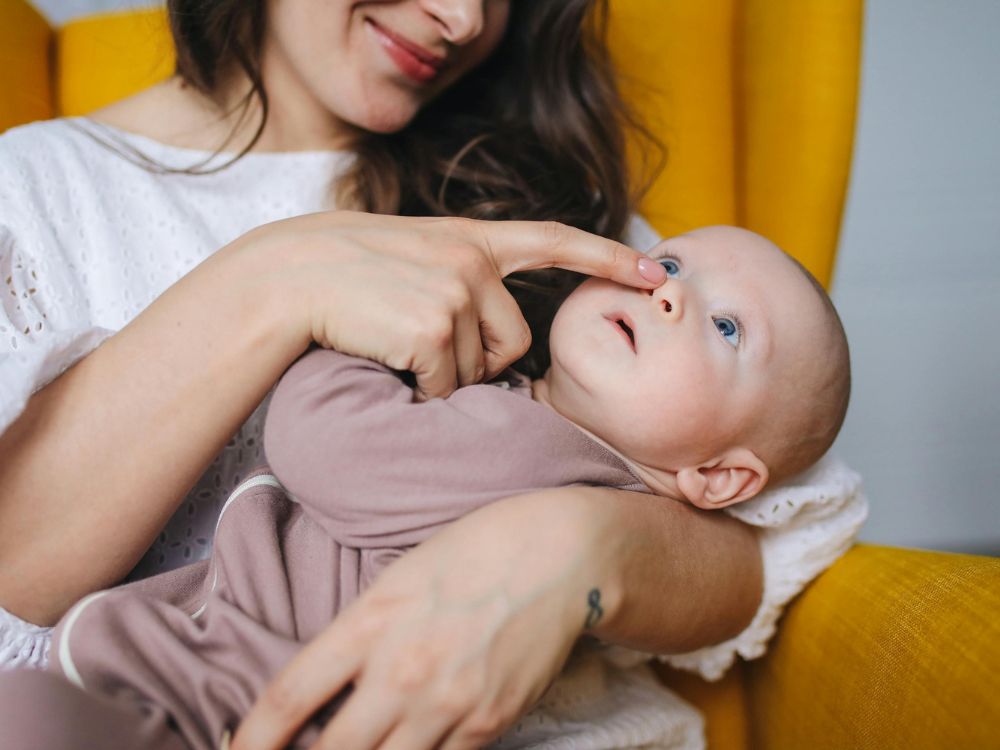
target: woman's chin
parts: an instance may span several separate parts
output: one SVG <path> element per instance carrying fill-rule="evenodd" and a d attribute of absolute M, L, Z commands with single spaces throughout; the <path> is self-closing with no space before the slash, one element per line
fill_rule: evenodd
<path fill-rule="evenodd" d="M 369 132 L 381 134 L 389 134 L 398 132 L 404 128 L 411 122 L 418 112 L 418 107 L 410 105 L 382 109 L 378 111 L 369 111 L 358 117 L 353 123 L 356 127 Z"/>

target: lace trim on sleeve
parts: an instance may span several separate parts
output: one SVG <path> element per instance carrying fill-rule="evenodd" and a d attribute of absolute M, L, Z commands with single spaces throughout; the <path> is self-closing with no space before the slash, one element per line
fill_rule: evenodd
<path fill-rule="evenodd" d="M 746 503 L 726 509 L 729 514 L 759 529 L 758 533 L 764 569 L 764 589 L 761 604 L 750 625 L 733 639 L 689 653 L 672 655 L 655 655 L 661 660 L 677 668 L 695 672 L 709 680 L 718 680 L 739 656 L 750 660 L 763 655 L 787 603 L 804 589 L 806 585 L 849 549 L 867 516 L 868 506 L 862 488 L 861 477 L 837 459 L 828 455 L 810 470 Z M 611 645 L 605 655 L 616 664 L 627 666 L 655 656 Z"/>

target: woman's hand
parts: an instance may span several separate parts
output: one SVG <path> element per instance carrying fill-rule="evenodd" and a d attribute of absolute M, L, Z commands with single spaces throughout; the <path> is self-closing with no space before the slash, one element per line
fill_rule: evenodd
<path fill-rule="evenodd" d="M 426 398 L 446 396 L 457 387 L 489 379 L 524 354 L 532 340 L 526 322 L 500 279 L 513 272 L 557 266 L 643 288 L 657 287 L 666 277 L 660 265 L 624 245 L 556 223 L 400 217 L 339 211 L 302 216 L 268 225 L 244 236 L 270 252 L 281 253 L 282 266 L 269 280 L 283 290 L 283 303 L 295 306 L 304 325 L 299 333 L 304 340 L 415 373 L 418 393 Z"/>
<path fill-rule="evenodd" d="M 280 749 L 317 710 L 350 684 L 354 689 L 324 730 L 316 747 L 343 750 L 406 750 L 477 748 L 506 730 L 537 700 L 561 668 L 578 634 L 585 632 L 606 641 L 655 653 L 689 652 L 731 638 L 750 623 L 762 596 L 762 565 L 755 531 L 725 514 L 708 512 L 651 495 L 600 487 L 566 487 L 500 500 L 465 516 L 394 563 L 371 588 L 297 655 L 264 692 L 238 729 L 232 750 Z"/>
<path fill-rule="evenodd" d="M 311 715 L 349 684 L 354 689 L 323 731 L 314 748 L 404 750 L 479 748 L 503 732 L 537 701 L 560 670 L 584 624 L 598 619 L 592 605 L 600 561 L 587 553 L 600 543 L 564 502 L 539 502 L 541 493 L 493 503 L 456 522 L 390 566 L 373 586 L 296 656 L 267 689 L 239 727 L 232 750 L 282 749 Z M 613 586 L 607 586 L 604 607 L 615 606 Z"/>

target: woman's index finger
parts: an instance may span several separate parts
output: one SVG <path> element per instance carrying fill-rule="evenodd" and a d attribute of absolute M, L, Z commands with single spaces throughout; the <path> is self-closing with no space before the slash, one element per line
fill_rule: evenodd
<path fill-rule="evenodd" d="M 517 271 L 556 267 L 609 279 L 625 285 L 641 288 L 653 288 L 661 285 L 666 278 L 666 272 L 660 264 L 626 245 L 558 222 L 477 220 L 472 222 L 502 277 Z"/>

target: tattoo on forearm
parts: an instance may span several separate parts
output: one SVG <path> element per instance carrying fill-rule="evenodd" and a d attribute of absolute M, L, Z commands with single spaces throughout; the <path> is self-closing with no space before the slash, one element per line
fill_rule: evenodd
<path fill-rule="evenodd" d="M 588 593 L 587 601 L 588 605 L 588 611 L 584 626 L 587 629 L 591 628 L 597 624 L 603 615 L 603 610 L 600 604 L 600 593 L 599 589 L 595 588 Z"/>

